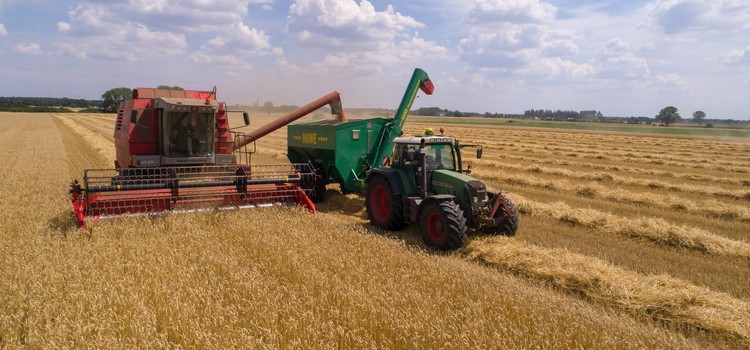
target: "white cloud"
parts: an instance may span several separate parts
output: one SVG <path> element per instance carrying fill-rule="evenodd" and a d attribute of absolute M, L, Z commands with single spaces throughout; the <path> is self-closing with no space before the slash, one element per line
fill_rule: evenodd
<path fill-rule="evenodd" d="M 291 73 L 295 73 L 299 71 L 301 67 L 289 63 L 284 53 L 283 48 L 276 47 L 271 50 L 275 59 L 276 65 L 279 71 Z"/>
<path fill-rule="evenodd" d="M 41 48 L 39 44 L 33 42 L 29 43 L 24 42 L 17 45 L 14 48 L 15 51 L 22 54 L 28 54 L 33 55 L 42 54 Z"/>
<path fill-rule="evenodd" d="M 134 61 L 148 59 L 154 57 L 163 57 L 177 55 L 183 52 L 187 45 L 184 35 L 163 31 L 155 31 L 148 28 L 145 24 L 134 22 L 123 21 L 106 7 L 88 4 L 83 4 L 69 11 L 70 22 L 58 22 L 57 28 L 66 38 L 55 45 L 64 52 L 72 56 L 82 58 L 99 58 Z"/>
<path fill-rule="evenodd" d="M 69 32 L 71 28 L 71 27 L 70 23 L 64 22 L 57 22 L 57 27 L 59 32 L 64 33 Z"/>
<path fill-rule="evenodd" d="M 363 0 L 358 4 L 352 0 L 297 0 L 290 7 L 287 26 L 287 32 L 296 42 L 303 46 L 318 48 L 332 48 L 349 51 L 372 50 L 384 47 L 392 43 L 396 37 L 413 28 L 420 28 L 425 26 L 411 17 L 401 15 L 390 5 L 383 11 L 377 11 L 369 1 Z"/>
<path fill-rule="evenodd" d="M 447 49 L 431 41 L 427 41 L 417 35 L 398 42 L 389 44 L 376 51 L 349 51 L 335 53 L 326 55 L 322 61 L 312 65 L 319 72 L 330 70 L 364 71 L 375 72 L 383 72 L 384 66 L 395 65 L 403 66 L 406 65 L 419 65 L 431 60 L 444 61 L 449 61 L 453 60 L 449 55 Z"/>
<path fill-rule="evenodd" d="M 118 4 L 109 8 L 120 14 L 126 20 L 145 24 L 152 27 L 173 31 L 177 30 L 189 32 L 208 32 L 222 30 L 229 26 L 242 21 L 243 16 L 247 15 L 249 3 L 258 3 L 248 0 L 216 0 L 212 1 L 202 0 L 132 0 L 128 1 L 120 0 Z"/>
<path fill-rule="evenodd" d="M 718 61 L 725 64 L 736 64 L 741 63 L 750 62 L 750 47 L 745 49 L 732 49 L 724 52 L 720 54 Z"/>
<path fill-rule="evenodd" d="M 469 28 L 469 34 L 458 42 L 459 55 L 468 65 L 469 70 L 481 72 L 485 74 L 500 74 L 506 76 L 541 77 L 545 79 L 560 77 L 572 78 L 588 74 L 590 67 L 562 58 L 577 54 L 579 49 L 574 41 L 575 32 L 553 28 L 557 9 L 554 5 L 536 0 L 475 0 L 469 7 L 464 19 Z"/>
<path fill-rule="evenodd" d="M 250 4 L 260 5 L 261 9 L 265 10 L 266 11 L 270 11 L 274 8 L 273 7 L 274 0 L 250 0 Z"/>
<path fill-rule="evenodd" d="M 190 55 L 190 59 L 196 63 L 218 65 L 225 68 L 224 72 L 230 75 L 238 75 L 244 71 L 248 71 L 252 69 L 252 65 L 238 57 L 233 55 L 208 53 L 201 51 L 197 51 Z"/>
<path fill-rule="evenodd" d="M 545 80 L 559 79 L 572 80 L 576 80 L 580 81 L 588 79 L 595 73 L 596 68 L 589 63 L 580 64 L 557 57 L 542 57 L 537 59 L 525 69 L 518 71 L 522 75 L 539 77 Z"/>
<path fill-rule="evenodd" d="M 248 70 L 253 67 L 241 58 L 250 55 L 261 53 L 270 49 L 270 38 L 264 31 L 260 31 L 254 28 L 250 28 L 243 23 L 239 23 L 223 31 L 200 47 L 200 49 L 189 56 L 192 61 L 199 63 L 215 63 L 224 66 L 227 71 L 244 70 Z"/>
<path fill-rule="evenodd" d="M 400 57 L 402 61 L 406 61 L 410 60 L 421 61 L 429 59 L 433 59 L 450 61 L 454 59 L 449 54 L 448 49 L 435 43 L 434 41 L 427 41 L 417 35 L 402 41 L 395 47 L 394 54 Z"/>
<path fill-rule="evenodd" d="M 689 87 L 684 81 L 680 75 L 671 73 L 669 74 L 664 74 L 653 76 L 652 83 L 657 86 L 671 88 L 676 88 L 682 91 L 688 91 Z"/>
<path fill-rule="evenodd" d="M 485 25 L 489 24 L 508 23 L 548 23 L 554 20 L 557 8 L 549 3 L 544 3 L 537 0 L 477 0 L 469 9 L 466 18 L 467 23 Z"/>
<path fill-rule="evenodd" d="M 0 36 L 6 36 L 8 33 L 3 23 L 0 23 Z"/>
<path fill-rule="evenodd" d="M 535 0 L 510 1 L 506 0 L 476 0 L 469 8 L 465 21 L 470 27 L 469 35 L 458 41 L 458 48 L 462 58 L 469 64 L 471 69 L 488 69 L 493 72 L 526 75 L 550 70 L 558 73 L 571 70 L 558 68 L 563 67 L 578 66 L 572 61 L 560 58 L 578 53 L 578 47 L 574 41 L 575 32 L 552 28 L 555 18 L 556 9 L 553 5 Z"/>
<path fill-rule="evenodd" d="M 204 45 L 200 50 L 209 50 L 213 52 L 240 53 L 257 53 L 263 50 L 270 48 L 270 37 L 264 31 L 260 31 L 255 28 L 250 28 L 246 25 L 242 23 L 238 23 L 231 27 L 224 30 Z"/>
<path fill-rule="evenodd" d="M 736 31 L 750 28 L 750 3 L 743 0 L 716 0 L 712 1 L 692 0 L 664 0 L 646 6 L 647 17 L 643 24 L 650 26 L 669 34 L 676 34 L 689 32 L 722 31 Z"/>
<path fill-rule="evenodd" d="M 135 61 L 158 57 L 181 55 L 188 50 L 186 34 L 195 32 L 214 33 L 213 37 L 204 43 L 190 58 L 195 62 L 205 63 L 209 62 L 235 66 L 240 69 L 247 69 L 250 65 L 243 61 L 242 56 L 261 52 L 270 48 L 270 38 L 264 31 L 247 26 L 242 19 L 251 3 L 271 7 L 273 0 L 218 0 L 214 1 L 198 0 L 110 0 L 106 1 L 80 1 L 79 5 L 69 11 L 69 21 L 57 22 L 58 31 L 64 35 L 64 40 L 56 44 L 62 51 L 75 57 L 98 58 Z"/>
<path fill-rule="evenodd" d="M 629 43 L 625 42 L 623 39 L 619 38 L 609 40 L 604 46 L 603 51 L 606 54 L 620 54 L 632 51 Z"/>
<path fill-rule="evenodd" d="M 396 66 L 424 64 L 428 61 L 453 61 L 446 48 L 433 41 L 422 38 L 415 30 L 426 26 L 411 17 L 402 15 L 390 5 L 380 12 L 367 0 L 358 3 L 352 0 L 297 0 L 290 7 L 287 21 L 286 32 L 295 44 L 307 50 L 303 62 L 290 63 L 283 50 L 274 50 L 277 66 L 298 69 L 305 67 L 315 74 L 321 76 L 331 72 L 338 74 L 351 74 L 355 72 L 367 72 L 371 74 L 380 74 L 385 72 L 385 66 Z"/>
<path fill-rule="evenodd" d="M 538 56 L 539 42 L 532 43 L 520 39 L 516 34 L 520 34 L 520 31 L 516 31 L 509 30 L 500 33 L 492 32 L 473 31 L 468 37 L 460 40 L 458 46 L 459 52 L 463 58 L 473 66 L 480 68 L 499 68 L 505 71 L 523 67 L 535 57 Z"/>

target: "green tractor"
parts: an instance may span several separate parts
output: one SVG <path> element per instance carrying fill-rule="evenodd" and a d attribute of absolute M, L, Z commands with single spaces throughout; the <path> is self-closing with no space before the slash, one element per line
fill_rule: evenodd
<path fill-rule="evenodd" d="M 518 227 L 518 212 L 513 202 L 498 191 L 487 191 L 483 183 L 468 175 L 472 167 L 463 168 L 461 148 L 477 147 L 477 158 L 481 158 L 483 148 L 478 145 L 461 145 L 457 139 L 440 135 L 436 136 L 428 129 L 424 136 L 400 137 L 394 139 L 394 148 L 390 166 L 372 169 L 366 181 L 365 199 L 367 215 L 372 225 L 391 230 L 400 230 L 410 223 L 419 223 L 422 238 L 426 245 L 441 250 L 450 250 L 463 246 L 468 229 L 514 236 Z"/>
<path fill-rule="evenodd" d="M 427 133 L 423 136 L 403 137 L 403 127 L 409 111 L 419 91 L 431 95 L 434 87 L 426 72 L 418 68 L 413 73 L 394 117 L 347 120 L 342 109 L 334 111 L 338 118 L 334 120 L 313 120 L 289 124 L 288 129 L 288 159 L 293 163 L 308 163 L 316 175 L 307 177 L 302 186 L 310 192 L 312 201 L 319 202 L 324 201 L 326 185 L 333 183 L 339 184 L 343 192 L 365 192 L 368 217 L 373 225 L 391 230 L 398 230 L 413 222 L 421 224 L 424 241 L 428 246 L 445 250 L 458 248 L 463 244 L 468 229 L 512 235 L 516 233 L 518 222 L 517 210 L 511 201 L 498 191 L 487 191 L 484 184 L 468 175 L 470 168 L 464 169 L 461 154 L 462 147 L 473 147 L 477 149 L 477 158 L 481 157 L 482 148 L 478 145 L 462 145 L 451 137 Z"/>

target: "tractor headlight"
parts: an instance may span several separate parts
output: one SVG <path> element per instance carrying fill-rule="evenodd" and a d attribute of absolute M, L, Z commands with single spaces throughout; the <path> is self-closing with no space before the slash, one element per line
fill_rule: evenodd
<path fill-rule="evenodd" d="M 485 185 L 479 181 L 473 180 L 467 183 L 468 192 L 472 199 L 470 200 L 475 204 L 481 204 L 487 202 L 487 193 Z"/>

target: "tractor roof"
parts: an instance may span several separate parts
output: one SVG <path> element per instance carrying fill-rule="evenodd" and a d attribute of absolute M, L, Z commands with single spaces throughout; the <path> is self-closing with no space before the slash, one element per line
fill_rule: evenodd
<path fill-rule="evenodd" d="M 409 136 L 407 137 L 399 137 L 394 139 L 394 143 L 401 144 L 420 144 L 423 139 L 425 140 L 425 144 L 453 144 L 455 140 L 451 137 L 441 136 Z"/>

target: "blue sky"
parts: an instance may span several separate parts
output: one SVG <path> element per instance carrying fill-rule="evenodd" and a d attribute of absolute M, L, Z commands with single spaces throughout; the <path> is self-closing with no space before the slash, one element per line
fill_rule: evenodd
<path fill-rule="evenodd" d="M 750 0 L 579 1 L 567 0 L 415 0 L 409 1 L 295 0 L 0 0 L 0 96 L 29 96 L 98 99 L 104 91 L 116 87 L 149 87 L 174 84 L 191 89 L 210 89 L 216 84 L 220 99 L 232 104 L 249 104 L 270 100 L 277 104 L 302 104 L 336 89 L 341 92 L 344 106 L 396 108 L 413 67 L 425 68 L 435 85 L 435 94 L 418 98 L 414 107 L 431 106 L 477 112 L 521 113 L 527 109 L 599 110 L 605 115 L 628 116 L 654 116 L 663 106 L 674 105 L 688 119 L 696 109 L 706 111 L 708 118 L 750 119 Z"/>

